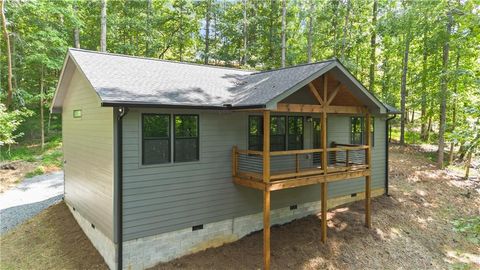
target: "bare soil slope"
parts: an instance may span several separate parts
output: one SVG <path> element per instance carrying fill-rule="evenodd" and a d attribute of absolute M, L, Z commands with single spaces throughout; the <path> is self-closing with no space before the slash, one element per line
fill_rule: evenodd
<path fill-rule="evenodd" d="M 307 217 L 282 226 L 272 227 L 272 269 L 476 269 L 480 269 L 480 246 L 474 244 L 465 234 L 454 231 L 453 221 L 460 218 L 480 216 L 480 182 L 476 180 L 463 180 L 452 172 L 444 170 L 437 170 L 425 156 L 417 153 L 418 149 L 393 147 L 391 154 L 391 170 L 390 197 L 383 196 L 373 200 L 373 227 L 369 230 L 363 226 L 363 202 L 358 202 L 334 209 L 329 214 L 328 242 L 324 245 L 320 240 L 320 219 L 316 216 Z M 101 257 L 82 232 L 65 205 L 61 203 L 53 206 L 18 228 L 0 237 L 0 269 L 107 269 Z M 165 264 L 159 264 L 153 269 L 262 269 L 262 234 L 258 231 L 236 242 L 180 258 Z"/>
<path fill-rule="evenodd" d="M 0 238 L 0 269 L 108 269 L 103 259 L 80 228 L 64 203 L 63 202 L 52 206 L 41 213 Z"/>
<path fill-rule="evenodd" d="M 474 180 L 466 181 L 453 173 L 445 170 L 438 170 L 422 155 L 415 153 L 421 149 L 393 147 L 391 154 L 390 197 L 383 196 L 373 200 L 373 221 L 371 231 L 363 226 L 363 202 L 357 202 L 331 211 L 329 215 L 328 240 L 326 246 L 320 242 L 320 218 L 314 215 L 282 226 L 272 228 L 271 235 L 272 269 L 445 269 L 449 268 L 466 269 L 480 269 L 480 247 L 469 241 L 465 235 L 453 231 L 452 221 L 460 218 L 480 215 L 480 183 Z M 257 232 L 238 241 L 227 245 L 184 257 L 165 264 L 156 265 L 155 269 L 262 269 L 262 233 Z"/>

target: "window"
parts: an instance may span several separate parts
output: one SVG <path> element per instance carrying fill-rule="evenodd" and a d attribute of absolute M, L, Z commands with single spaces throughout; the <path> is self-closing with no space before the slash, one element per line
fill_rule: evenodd
<path fill-rule="evenodd" d="M 273 151 L 279 151 L 286 150 L 286 117 L 284 116 L 271 116 L 270 125 L 270 150 Z"/>
<path fill-rule="evenodd" d="M 259 151 L 263 150 L 263 117 L 261 116 L 249 116 L 249 135 L 248 142 L 249 150 L 254 150 Z"/>
<path fill-rule="evenodd" d="M 287 121 L 287 116 L 271 116 L 270 123 L 270 151 L 294 150 L 303 149 L 304 129 L 304 122 L 302 116 L 289 116 Z M 249 116 L 248 146 L 249 150 L 263 151 L 263 116 Z"/>
<path fill-rule="evenodd" d="M 82 110 L 78 109 L 79 110 L 73 110 L 73 118 L 82 118 Z"/>
<path fill-rule="evenodd" d="M 303 149 L 303 142 L 304 126 L 303 117 L 301 116 L 289 116 L 288 119 L 288 150 L 298 150 Z"/>
<path fill-rule="evenodd" d="M 363 138 L 364 128 L 363 117 L 351 117 L 351 144 L 363 144 Z"/>
<path fill-rule="evenodd" d="M 162 114 L 142 114 L 142 163 L 146 165 L 166 163 L 170 162 L 170 116 Z"/>
<path fill-rule="evenodd" d="M 174 156 L 174 162 L 182 162 L 195 161 L 199 160 L 199 135 L 198 128 L 199 126 L 198 115 L 175 115 L 174 126 L 175 131 Z"/>
<path fill-rule="evenodd" d="M 351 144 L 365 144 L 366 142 L 365 125 L 365 121 L 364 117 L 351 117 Z M 371 134 L 372 146 L 374 146 L 374 135 L 375 121 L 374 117 L 371 117 Z"/>

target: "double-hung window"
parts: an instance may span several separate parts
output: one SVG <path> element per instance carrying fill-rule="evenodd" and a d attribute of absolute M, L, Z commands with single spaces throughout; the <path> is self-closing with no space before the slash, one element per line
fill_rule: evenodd
<path fill-rule="evenodd" d="M 249 150 L 253 150 L 260 151 L 263 149 L 263 117 L 261 116 L 250 116 L 249 119 L 249 135 L 248 144 Z"/>
<path fill-rule="evenodd" d="M 171 115 L 167 114 L 142 114 L 142 165 L 148 165 L 168 163 L 172 162 L 171 154 L 173 146 L 173 162 L 186 162 L 199 160 L 199 119 L 198 115 L 173 115 L 173 126 L 171 120 Z M 172 143 L 172 137 L 174 138 Z"/>
<path fill-rule="evenodd" d="M 364 117 L 351 117 L 351 144 L 365 144 L 366 142 L 366 135 L 365 128 L 366 122 Z M 374 138 L 375 120 L 373 116 L 371 119 L 371 128 L 370 126 L 371 133 L 372 147 L 374 144 Z"/>
<path fill-rule="evenodd" d="M 270 150 L 273 151 L 277 151 L 286 150 L 286 117 L 284 116 L 271 116 L 270 125 Z"/>
<path fill-rule="evenodd" d="M 288 150 L 298 150 L 303 149 L 304 125 L 302 116 L 289 116 L 288 119 L 288 147 L 287 145 Z"/>
<path fill-rule="evenodd" d="M 174 162 L 182 162 L 195 161 L 199 160 L 199 135 L 198 128 L 199 120 L 198 115 L 175 115 L 175 120 L 174 127 L 175 131 L 174 158 Z"/>
<path fill-rule="evenodd" d="M 168 163 L 171 161 L 170 154 L 170 146 L 171 142 L 170 137 L 170 115 L 162 114 L 142 114 L 142 163 L 146 165 L 155 164 Z"/>

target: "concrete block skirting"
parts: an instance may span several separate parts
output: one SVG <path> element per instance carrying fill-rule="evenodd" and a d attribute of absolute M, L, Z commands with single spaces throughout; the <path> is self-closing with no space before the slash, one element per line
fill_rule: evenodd
<path fill-rule="evenodd" d="M 100 231 L 92 227 L 91 223 L 86 219 L 77 211 L 73 209 L 73 207 L 66 202 L 67 205 L 70 211 L 83 231 L 103 258 L 110 269 L 116 269 L 116 245 L 106 236 Z"/>
<path fill-rule="evenodd" d="M 166 262 L 179 257 L 235 241 L 253 232 L 263 229 L 263 213 L 259 213 L 251 215 L 245 216 L 202 225 L 203 229 L 192 231 L 192 227 L 184 229 L 124 242 L 123 247 L 123 265 L 124 269 L 144 269 L 155 265 L 161 262 Z M 271 225 L 282 224 L 313 214 L 320 212 L 321 206 L 320 201 L 297 205 L 297 209 L 291 210 L 289 207 L 277 209 L 271 211 Z M 349 195 L 330 199 L 327 203 L 329 209 L 346 203 L 364 199 L 366 193 L 360 192 L 354 197 Z M 372 190 L 372 197 L 384 194 L 384 189 Z"/>

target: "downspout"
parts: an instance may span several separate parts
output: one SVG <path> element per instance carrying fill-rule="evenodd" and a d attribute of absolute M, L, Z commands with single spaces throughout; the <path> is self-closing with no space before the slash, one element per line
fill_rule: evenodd
<path fill-rule="evenodd" d="M 389 121 L 397 117 L 395 113 L 392 117 L 386 119 L 385 132 L 385 157 L 386 155 L 385 170 L 386 181 L 385 194 L 386 196 L 390 196 L 389 193 L 389 137 L 388 139 L 389 131 Z"/>
<path fill-rule="evenodd" d="M 116 199 L 117 204 L 116 206 L 117 212 L 116 227 L 118 248 L 117 251 L 117 270 L 123 270 L 123 206 L 123 123 L 122 119 L 128 112 L 128 107 L 117 107 L 117 143 L 116 147 L 117 151 L 117 201 Z"/>

